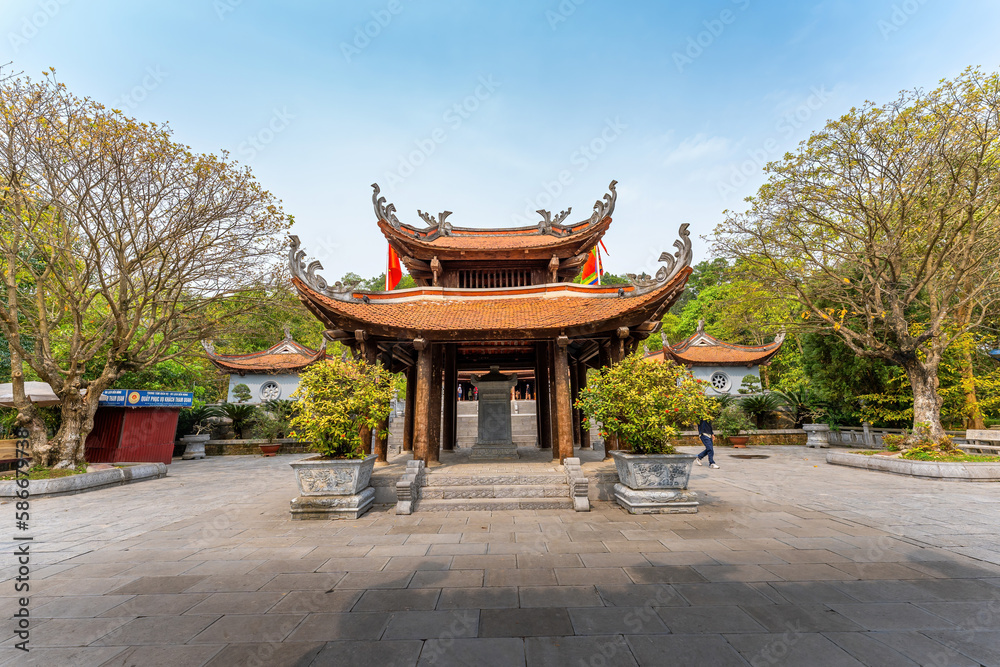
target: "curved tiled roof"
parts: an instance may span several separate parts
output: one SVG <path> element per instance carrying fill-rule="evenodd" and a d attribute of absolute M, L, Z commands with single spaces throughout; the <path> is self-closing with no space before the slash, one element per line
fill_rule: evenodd
<path fill-rule="evenodd" d="M 282 373 L 296 373 L 311 364 L 326 357 L 325 348 L 325 341 L 317 351 L 288 338 L 266 350 L 253 353 L 233 355 L 217 354 L 211 346 L 203 343 L 207 355 L 210 361 L 223 371 L 243 375 L 247 373 L 277 374 Z"/>
<path fill-rule="evenodd" d="M 612 218 L 606 218 L 592 225 L 582 225 L 563 234 L 545 233 L 536 227 L 507 229 L 474 229 L 452 228 L 449 234 L 431 237 L 404 225 L 396 228 L 384 220 L 379 220 L 379 227 L 389 242 L 395 241 L 408 248 L 433 250 L 486 251 L 502 249 L 520 250 L 553 248 L 562 246 L 570 248 L 575 253 L 581 245 L 591 248 L 607 230 Z"/>
<path fill-rule="evenodd" d="M 628 319 L 633 327 L 653 316 L 664 304 L 669 305 L 680 293 L 692 269 L 685 266 L 670 280 L 653 290 L 640 293 L 634 286 L 591 286 L 563 283 L 506 289 L 468 290 L 428 287 L 374 294 L 360 294 L 368 301 L 344 301 L 321 294 L 296 277 L 293 282 L 306 306 L 336 328 L 346 329 L 369 328 L 382 334 L 403 338 L 430 334 L 433 338 L 508 339 L 528 338 L 541 332 L 553 333 L 592 332 L 605 330 L 610 323 Z"/>
<path fill-rule="evenodd" d="M 758 346 L 747 346 L 722 342 L 699 329 L 696 333 L 678 344 L 668 346 L 665 350 L 674 360 L 685 365 L 704 366 L 748 366 L 767 364 L 779 350 L 783 341 L 782 333 L 772 343 Z M 647 356 L 663 355 L 663 351 Z"/>

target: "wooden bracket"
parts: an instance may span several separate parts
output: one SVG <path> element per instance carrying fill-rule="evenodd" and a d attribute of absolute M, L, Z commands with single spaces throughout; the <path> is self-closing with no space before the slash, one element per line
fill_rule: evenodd
<path fill-rule="evenodd" d="M 425 338 L 420 337 L 413 340 L 413 345 L 415 349 L 419 351 L 424 351 L 426 348 L 427 350 L 428 342 Z"/>

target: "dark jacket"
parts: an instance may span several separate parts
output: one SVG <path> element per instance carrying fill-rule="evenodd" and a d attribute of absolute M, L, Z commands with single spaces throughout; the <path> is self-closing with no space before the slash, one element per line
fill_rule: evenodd
<path fill-rule="evenodd" d="M 714 435 L 713 427 L 711 422 L 706 420 L 701 420 L 698 425 L 698 431 L 699 437 L 710 436 Z"/>

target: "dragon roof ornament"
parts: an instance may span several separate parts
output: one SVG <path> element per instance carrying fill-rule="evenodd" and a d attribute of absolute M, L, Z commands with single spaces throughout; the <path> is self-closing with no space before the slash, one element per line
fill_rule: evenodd
<path fill-rule="evenodd" d="M 618 181 L 612 180 L 609 186 L 610 193 L 605 194 L 603 198 L 596 201 L 594 205 L 594 210 L 589 220 L 589 224 L 595 224 L 607 217 L 611 216 L 614 210 L 617 197 L 616 186 Z"/>
<path fill-rule="evenodd" d="M 331 285 L 321 276 L 315 272 L 324 268 L 319 260 L 314 260 L 306 264 L 306 252 L 300 248 L 300 238 L 296 235 L 290 235 L 289 266 L 291 274 L 302 281 L 311 288 L 316 291 L 332 298 L 343 301 L 354 302 L 359 300 L 353 298 L 352 294 L 357 288 L 358 283 L 345 284 L 338 281 Z"/>
<path fill-rule="evenodd" d="M 376 182 L 372 184 L 373 191 L 372 200 L 377 218 L 381 220 L 385 220 L 396 229 L 399 229 L 401 224 L 395 213 L 396 209 L 394 204 L 388 203 L 385 197 L 380 195 L 380 189 Z"/>
<path fill-rule="evenodd" d="M 666 266 L 661 266 L 654 277 L 650 278 L 636 276 L 636 274 L 627 274 L 628 279 L 636 288 L 634 294 L 639 295 L 653 290 L 674 278 L 677 274 L 691 263 L 693 256 L 688 222 L 680 225 L 679 232 L 680 238 L 674 241 L 674 245 L 678 250 L 673 254 L 663 251 L 657 260 Z"/>

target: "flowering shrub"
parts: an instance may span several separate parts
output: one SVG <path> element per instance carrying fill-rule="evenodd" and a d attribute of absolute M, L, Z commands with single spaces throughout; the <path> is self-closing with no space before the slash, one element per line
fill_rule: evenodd
<path fill-rule="evenodd" d="M 589 428 L 589 420 L 593 419 L 603 424 L 602 435 L 616 434 L 623 448 L 629 448 L 637 454 L 674 453 L 674 448 L 666 440 L 676 435 L 680 426 L 697 424 L 701 419 L 712 417 L 714 403 L 705 395 L 704 382 L 696 380 L 687 369 L 672 362 L 652 363 L 643 361 L 639 355 L 631 355 L 619 363 L 592 374 L 586 387 L 581 390 L 576 406 L 584 412 L 586 421 L 582 428 Z"/>
<path fill-rule="evenodd" d="M 915 429 L 902 435 L 883 435 L 883 443 L 888 451 L 902 451 L 901 458 L 915 460 L 946 460 L 958 456 L 963 456 L 964 452 L 956 447 L 949 436 L 936 440 L 930 435 L 930 428 L 928 424 L 922 422 L 915 425 Z"/>
<path fill-rule="evenodd" d="M 293 396 L 298 398 L 290 424 L 292 428 L 291 436 L 310 443 L 310 448 L 325 458 L 363 458 L 364 452 L 359 431 L 364 425 L 376 431 L 380 422 L 388 416 L 393 395 L 392 376 L 386 369 L 376 364 L 368 364 L 361 360 L 342 360 L 334 358 L 325 363 L 313 364 L 301 373 L 299 386 Z"/>

